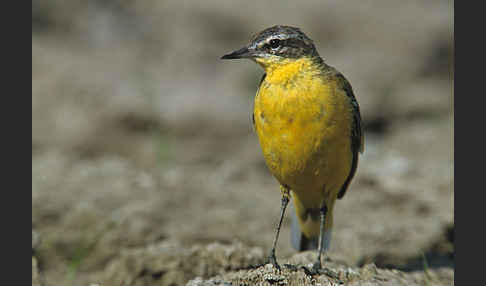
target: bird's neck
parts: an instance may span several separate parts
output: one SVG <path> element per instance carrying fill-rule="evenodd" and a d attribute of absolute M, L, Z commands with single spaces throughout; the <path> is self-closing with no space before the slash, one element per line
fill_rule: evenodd
<path fill-rule="evenodd" d="M 295 80 L 299 78 L 306 77 L 312 77 L 316 75 L 321 73 L 322 69 L 322 60 L 319 58 L 304 57 L 297 59 L 287 59 L 281 60 L 277 62 L 258 62 L 264 68 L 267 75 L 265 81 L 272 84 L 286 84 Z"/>

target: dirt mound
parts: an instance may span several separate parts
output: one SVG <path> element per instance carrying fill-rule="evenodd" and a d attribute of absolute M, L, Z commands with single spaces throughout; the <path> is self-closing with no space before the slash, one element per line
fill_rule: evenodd
<path fill-rule="evenodd" d="M 247 267 L 253 264 L 261 263 L 262 259 L 262 250 L 259 248 L 252 248 L 244 247 L 241 243 L 227 246 L 216 243 L 203 246 L 196 245 L 189 247 L 182 247 L 176 243 L 164 242 L 159 244 L 153 245 L 139 249 L 132 249 L 124 251 L 108 265 L 102 276 L 102 285 L 153 285 L 156 280 L 158 285 L 180 285 L 197 276 L 210 277 L 230 271 Z"/>
<path fill-rule="evenodd" d="M 219 275 L 205 280 L 199 277 L 188 282 L 187 286 L 244 285 L 347 285 L 453 285 L 453 271 L 450 269 L 443 269 L 424 272 L 407 273 L 396 270 L 379 269 L 373 264 L 368 264 L 360 268 L 354 268 L 337 265 L 328 261 L 320 273 L 315 275 L 309 274 L 303 266 L 288 265 L 280 271 L 276 270 L 271 264 L 255 269 L 227 273 L 223 275 Z"/>
<path fill-rule="evenodd" d="M 249 248 L 240 243 L 230 244 L 213 243 L 206 245 L 194 245 L 190 247 L 185 247 L 176 242 L 163 242 L 143 247 L 124 250 L 110 261 L 104 269 L 90 275 L 85 281 L 91 285 L 130 285 L 134 286 L 155 285 L 220 286 L 235 285 L 454 285 L 454 272 L 452 268 L 444 267 L 405 272 L 394 269 L 379 269 L 373 263 L 364 265 L 360 267 L 351 267 L 327 257 L 324 261 L 324 267 L 317 273 L 313 273 L 309 270 L 316 256 L 315 252 L 310 251 L 296 254 L 289 258 L 281 261 L 282 269 L 278 270 L 270 264 L 262 265 L 264 258 L 262 249 L 257 247 Z M 36 258 L 32 257 L 32 285 L 46 285 L 39 271 Z"/>

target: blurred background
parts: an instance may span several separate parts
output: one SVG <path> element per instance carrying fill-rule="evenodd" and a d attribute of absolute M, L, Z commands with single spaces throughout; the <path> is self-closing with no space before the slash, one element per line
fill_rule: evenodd
<path fill-rule="evenodd" d="M 130 268 L 120 261 L 126 252 L 166 243 L 178 251 L 216 242 L 226 244 L 241 243 L 267 253 L 271 246 L 280 206 L 279 186 L 266 168 L 250 119 L 253 98 L 264 70 L 250 61 L 220 61 L 222 55 L 244 45 L 253 34 L 276 24 L 298 26 L 313 40 L 321 56 L 345 75 L 351 83 L 360 106 L 365 129 L 365 149 L 355 178 L 345 197 L 336 204 L 332 247 L 329 258 L 356 267 L 372 261 L 380 267 L 413 271 L 422 269 L 424 258 L 429 267 L 453 267 L 454 200 L 453 193 L 453 1 L 246 1 L 234 2 L 219 0 L 197 1 L 44 0 L 32 2 L 32 206 L 33 250 L 46 280 L 54 285 L 86 285 L 90 281 L 107 281 Z M 284 260 L 294 253 L 289 240 L 290 216 L 287 212 L 276 255 Z M 186 273 L 178 281 L 183 282 L 194 277 Z"/>

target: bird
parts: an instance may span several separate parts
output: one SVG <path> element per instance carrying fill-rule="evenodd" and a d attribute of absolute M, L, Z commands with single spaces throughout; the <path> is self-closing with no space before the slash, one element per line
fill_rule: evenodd
<path fill-rule="evenodd" d="M 281 25 L 275 25 L 255 34 L 245 46 L 221 57 L 221 59 L 250 59 L 262 67 L 264 72 L 255 95 L 252 118 L 253 127 L 257 134 L 264 159 L 269 170 L 280 184 L 281 202 L 280 215 L 272 248 L 268 259 L 277 269 L 281 269 L 277 261 L 275 251 L 283 219 L 288 203 L 292 198 L 295 211 L 292 216 L 291 235 L 292 246 L 298 251 L 317 250 L 317 257 L 310 270 L 317 272 L 322 269 L 321 257 L 324 251 L 329 250 L 333 223 L 333 212 L 336 199 L 342 199 L 356 173 L 360 154 L 364 152 L 364 134 L 359 106 L 349 82 L 338 70 L 326 63 L 319 54 L 312 40 L 297 27 Z"/>

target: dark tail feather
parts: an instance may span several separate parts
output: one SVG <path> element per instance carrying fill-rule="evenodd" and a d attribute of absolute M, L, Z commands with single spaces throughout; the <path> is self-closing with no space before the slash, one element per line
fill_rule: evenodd
<path fill-rule="evenodd" d="M 318 248 L 318 237 L 314 239 L 308 239 L 300 230 L 299 224 L 295 211 L 292 212 L 291 235 L 291 243 L 294 249 L 300 251 L 313 250 Z"/>
<path fill-rule="evenodd" d="M 318 249 L 319 237 L 312 238 L 308 238 L 301 232 L 299 224 L 296 213 L 293 209 L 292 211 L 291 234 L 291 244 L 293 248 L 299 251 L 313 250 Z M 331 236 L 331 228 L 325 229 L 323 239 L 323 250 L 327 250 L 330 248 Z"/>

